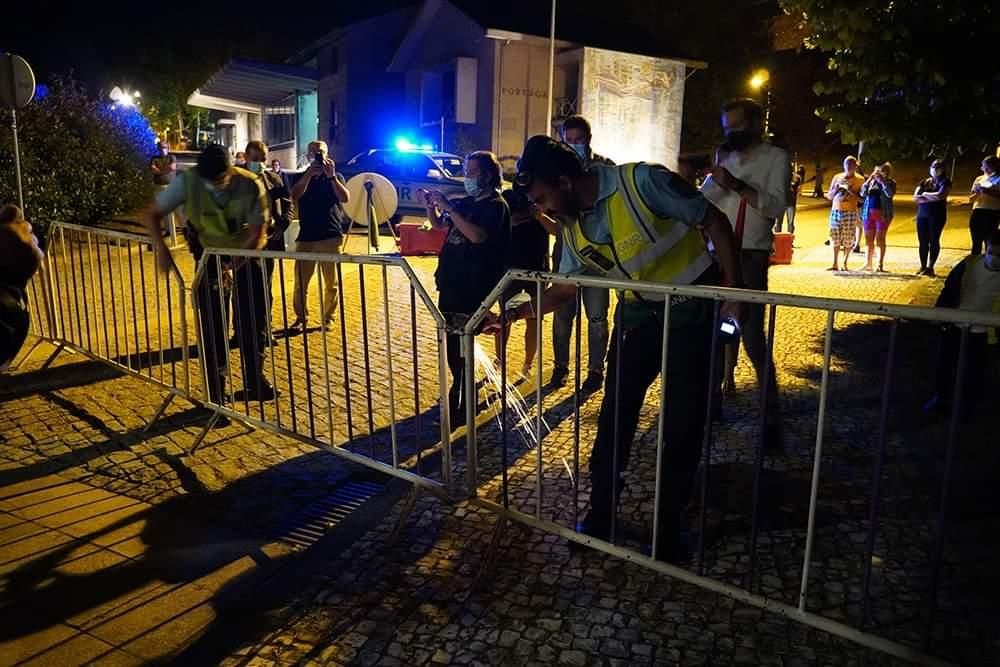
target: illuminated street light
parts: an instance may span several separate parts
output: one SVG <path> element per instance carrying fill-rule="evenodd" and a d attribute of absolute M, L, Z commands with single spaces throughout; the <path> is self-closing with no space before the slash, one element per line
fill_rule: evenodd
<path fill-rule="evenodd" d="M 769 127 L 771 100 L 770 74 L 768 70 L 764 69 L 758 69 L 752 76 L 749 83 L 752 89 L 758 91 L 763 87 L 766 91 L 764 126 L 764 132 L 766 136 L 769 132 Z"/>

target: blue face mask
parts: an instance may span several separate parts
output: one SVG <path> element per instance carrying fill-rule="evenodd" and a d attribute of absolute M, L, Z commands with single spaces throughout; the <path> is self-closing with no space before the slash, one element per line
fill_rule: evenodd
<path fill-rule="evenodd" d="M 569 144 L 572 149 L 581 157 L 579 158 L 586 160 L 588 155 L 588 148 L 587 144 Z"/>
<path fill-rule="evenodd" d="M 478 179 L 471 177 L 465 177 L 464 182 L 464 187 L 467 194 L 474 197 L 478 197 L 482 193 L 482 189 L 478 183 Z"/>
<path fill-rule="evenodd" d="M 247 163 L 247 169 L 252 172 L 256 174 L 261 174 L 264 170 L 264 166 L 262 162 L 255 161 Z"/>

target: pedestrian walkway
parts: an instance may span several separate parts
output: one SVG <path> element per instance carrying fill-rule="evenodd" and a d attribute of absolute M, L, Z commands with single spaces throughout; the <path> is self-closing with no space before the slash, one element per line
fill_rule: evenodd
<path fill-rule="evenodd" d="M 389 543 L 401 508 L 378 514 L 347 550 L 326 557 L 305 588 L 290 590 L 252 626 L 226 622 L 254 600 L 257 589 L 295 560 L 293 548 L 279 538 L 288 523 L 357 471 L 336 458 L 291 439 L 235 425 L 212 433 L 195 455 L 188 452 L 199 429 L 188 407 L 177 402 L 149 433 L 141 430 L 162 398 L 149 385 L 66 355 L 48 372 L 29 364 L 14 382 L 0 378 L 0 557 L 4 570 L 0 664 L 82 664 L 93 660 L 129 664 L 174 655 L 178 664 L 286 665 L 297 664 L 419 665 L 424 664 L 762 664 L 766 665 L 895 664 L 881 655 L 593 551 L 571 551 L 563 540 L 536 532 L 507 531 L 497 564 L 479 591 L 470 588 L 487 548 L 496 516 L 467 502 L 450 506 L 428 496 L 419 500 L 398 544 Z M 904 223 L 892 229 L 888 276 L 827 273 L 827 249 L 821 245 L 824 210 L 802 212 L 796 262 L 772 270 L 773 291 L 907 303 L 927 303 L 942 281 L 913 277 L 916 250 Z M 838 319 L 837 341 L 847 346 L 835 366 L 841 394 L 834 435 L 858 446 L 831 450 L 849 463 L 869 446 L 875 418 L 856 405 L 875 391 L 884 331 L 863 318 Z M 815 390 L 819 324 L 814 315 L 790 309 L 779 315 L 776 356 L 783 388 Z M 888 603 L 879 622 L 890 623 L 916 605 L 906 572 L 922 559 L 927 526 L 914 524 L 901 536 L 892 534 L 884 583 Z M 753 410 L 752 377 L 745 361 L 738 370 L 739 395 L 729 404 L 718 447 L 739 463 L 753 434 L 743 425 Z M 834 610 L 849 607 L 845 582 L 857 566 L 852 555 L 818 551 L 819 592 Z M 565 448 L 571 395 L 567 389 L 547 395 L 543 404 L 555 427 L 546 447 Z M 867 498 L 845 462 L 830 482 L 847 491 L 844 513 L 863 506 Z M 781 572 L 795 541 L 779 531 L 761 537 L 773 568 Z M 913 361 L 905 400 L 919 396 L 929 366 Z M 895 442 L 903 471 L 907 452 L 940 431 Z M 913 503 L 920 498 L 904 493 L 916 474 L 897 478 L 895 503 Z M 432 287 L 433 258 L 411 261 L 426 286 Z M 797 455 L 783 466 L 795 472 L 807 459 L 809 444 L 792 443 Z M 809 416 L 792 411 L 792 430 L 807 438 Z M 598 395 L 585 402 L 583 420 L 590 430 L 600 401 Z M 511 337 L 511 369 L 520 366 L 519 332 Z M 949 637 L 949 647 L 971 642 L 972 628 Z M 635 503 L 634 523 L 644 523 L 651 508 Z M 832 533 L 855 534 L 858 526 L 845 520 Z M 546 321 L 542 353 L 550 357 L 549 325 Z M 788 582 L 764 578 L 778 595 Z M 656 415 L 644 414 L 640 432 L 649 430 Z M 956 261 L 962 251 L 948 251 L 941 263 Z M 524 492 L 515 502 L 530 505 L 533 496 Z M 741 556 L 736 550 L 723 556 L 738 564 Z"/>

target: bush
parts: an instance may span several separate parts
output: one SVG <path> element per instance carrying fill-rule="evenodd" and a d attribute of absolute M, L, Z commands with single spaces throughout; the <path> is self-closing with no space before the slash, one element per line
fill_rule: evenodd
<path fill-rule="evenodd" d="M 152 185 L 148 170 L 148 161 L 155 148 L 156 136 L 143 114 L 133 108 L 115 108 L 90 96 L 81 84 L 68 78 L 55 78 L 50 87 L 40 86 L 35 101 L 18 112 L 18 132 L 26 214 L 42 235 L 50 222 L 59 221 L 90 225 L 110 216 L 136 210 L 148 204 L 152 196 Z M 12 135 L 8 113 L 0 132 L 0 203 L 17 202 Z"/>

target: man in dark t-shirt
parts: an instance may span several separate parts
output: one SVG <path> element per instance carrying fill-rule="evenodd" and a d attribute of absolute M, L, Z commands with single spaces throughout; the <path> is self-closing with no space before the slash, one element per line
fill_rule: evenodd
<path fill-rule="evenodd" d="M 439 309 L 454 323 L 456 315 L 468 316 L 477 309 L 505 272 L 505 260 L 510 231 L 510 214 L 507 204 L 498 192 L 501 181 L 499 161 L 488 151 L 478 151 L 467 156 L 465 174 L 465 188 L 469 196 L 453 202 L 439 191 L 429 192 L 421 189 L 430 222 L 437 228 L 448 228 L 448 235 L 440 253 L 435 279 L 439 294 Z M 453 379 L 449 394 L 451 425 L 465 424 L 465 415 L 462 406 L 462 382 L 464 366 L 460 351 L 460 335 L 449 333 L 447 340 L 448 363 Z"/>
<path fill-rule="evenodd" d="M 340 253 L 343 240 L 342 223 L 346 217 L 342 205 L 350 199 L 343 176 L 336 172 L 335 163 L 328 157 L 327 144 L 321 140 L 309 143 L 308 154 L 310 165 L 292 188 L 292 197 L 299 215 L 300 230 L 296 242 L 296 252 Z M 306 330 L 308 319 L 308 288 L 317 263 L 310 261 L 296 261 L 293 306 L 296 319 L 290 328 Z M 338 286 L 335 263 L 322 261 L 319 266 L 323 276 L 324 292 L 322 299 L 324 328 L 329 327 L 337 308 Z"/>

